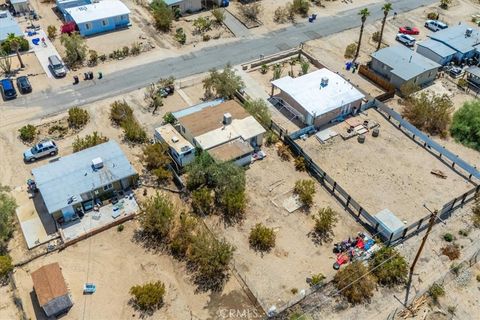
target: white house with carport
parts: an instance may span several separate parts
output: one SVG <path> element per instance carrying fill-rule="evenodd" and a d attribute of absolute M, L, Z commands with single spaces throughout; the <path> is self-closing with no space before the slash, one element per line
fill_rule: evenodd
<path fill-rule="evenodd" d="M 339 119 L 358 112 L 365 96 L 349 82 L 336 73 L 330 71 L 326 67 L 296 78 L 288 76 L 282 78 L 271 82 L 273 89 L 279 89 L 280 93 L 276 94 L 274 98 L 293 112 L 298 114 L 301 121 L 308 126 L 313 125 L 317 127 L 327 124 L 335 119 Z"/>

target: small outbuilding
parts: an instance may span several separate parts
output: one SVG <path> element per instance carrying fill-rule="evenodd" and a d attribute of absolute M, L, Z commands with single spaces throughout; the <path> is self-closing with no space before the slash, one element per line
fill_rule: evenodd
<path fill-rule="evenodd" d="M 25 13 L 30 11 L 29 2 L 29 0 L 10 0 L 10 2 L 14 9 L 16 13 Z"/>
<path fill-rule="evenodd" d="M 69 292 L 60 267 L 58 263 L 54 263 L 43 266 L 31 274 L 34 290 L 38 300 L 38 303 L 45 313 L 47 317 L 53 317 L 67 312 L 73 305 Z"/>
<path fill-rule="evenodd" d="M 9 11 L 0 11 L 0 43 L 1 43 L 7 39 L 10 34 L 14 34 L 14 35 L 19 37 L 23 37 L 24 35 L 19 25 L 15 19 L 12 16 Z"/>
<path fill-rule="evenodd" d="M 179 9 L 181 14 L 186 13 L 191 13 L 196 12 L 202 10 L 204 0 L 163 0 L 167 6 L 168 6 L 174 10 Z"/>
<path fill-rule="evenodd" d="M 412 84 L 420 87 L 432 83 L 436 78 L 438 71 L 441 65 L 403 46 L 393 46 L 382 49 L 371 54 L 371 59 L 370 68 L 385 78 L 399 90 L 404 84 Z"/>
<path fill-rule="evenodd" d="M 156 142 L 165 143 L 169 146 L 169 153 L 176 163 L 181 167 L 185 166 L 193 161 L 195 157 L 195 149 L 193 145 L 188 141 L 170 124 L 166 124 L 162 126 L 155 129 L 154 138 Z"/>
<path fill-rule="evenodd" d="M 330 71 L 326 67 L 296 78 L 288 76 L 271 82 L 272 86 L 281 92 L 273 97 L 294 113 L 298 113 L 300 119 L 304 124 L 319 127 L 328 123 L 334 120 L 339 119 L 358 112 L 365 96 L 349 82 L 336 73 Z"/>
<path fill-rule="evenodd" d="M 383 209 L 374 216 L 374 218 L 377 222 L 377 229 L 380 234 L 385 240 L 394 241 L 398 239 L 402 236 L 403 231 L 405 227 L 404 223 L 392 212 L 388 209 Z"/>

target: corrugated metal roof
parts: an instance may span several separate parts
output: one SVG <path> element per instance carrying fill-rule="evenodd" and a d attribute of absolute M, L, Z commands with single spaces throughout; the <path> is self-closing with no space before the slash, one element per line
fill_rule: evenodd
<path fill-rule="evenodd" d="M 49 214 L 72 205 L 82 202 L 81 194 L 95 190 L 111 183 L 136 174 L 136 173 L 117 143 L 113 141 L 110 141 L 105 143 L 83 150 L 68 156 L 62 157 L 58 160 L 38 168 L 31 170 L 37 185 L 41 193 Z M 99 157 L 102 159 L 104 166 L 100 169 L 94 169 L 92 165 L 92 160 Z M 76 198 L 72 201 L 72 197 Z"/>
<path fill-rule="evenodd" d="M 435 40 L 429 39 L 426 40 L 418 43 L 417 45 L 420 46 L 424 47 L 430 50 L 439 56 L 444 58 L 452 55 L 458 52 L 443 43 Z"/>
<path fill-rule="evenodd" d="M 468 68 L 467 67 L 466 72 L 471 74 L 477 77 L 480 77 L 480 68 L 476 66 L 473 66 Z"/>
<path fill-rule="evenodd" d="M 20 27 L 16 21 L 11 15 L 9 11 L 0 11 L 0 42 L 4 41 L 8 36 L 8 35 L 12 33 L 16 35 L 14 36 L 19 36 L 23 37 L 25 35 L 24 34 L 20 28 Z"/>
<path fill-rule="evenodd" d="M 480 32 L 478 28 L 472 27 L 464 23 L 451 27 L 435 32 L 429 35 L 430 38 L 443 43 L 455 50 L 462 53 L 467 53 L 474 49 L 474 47 L 480 44 Z M 466 36 L 466 32 L 468 28 L 471 28 L 473 31 L 470 36 Z"/>
<path fill-rule="evenodd" d="M 129 8 L 119 0 L 103 0 L 95 3 L 69 8 L 64 9 L 72 18 L 75 22 L 77 24 L 95 21 L 123 15 L 127 15 L 131 13 Z"/>
<path fill-rule="evenodd" d="M 218 105 L 224 102 L 224 99 L 216 99 L 216 100 L 204 102 L 172 113 L 172 114 L 176 119 L 180 119 L 181 118 L 200 111 L 206 108 L 213 107 Z"/>
<path fill-rule="evenodd" d="M 412 50 L 400 45 L 401 46 L 393 46 L 382 49 L 372 54 L 371 56 L 386 65 L 393 69 L 390 71 L 402 79 L 407 81 L 427 71 L 437 69 L 441 66 L 433 61 L 419 54 Z"/>

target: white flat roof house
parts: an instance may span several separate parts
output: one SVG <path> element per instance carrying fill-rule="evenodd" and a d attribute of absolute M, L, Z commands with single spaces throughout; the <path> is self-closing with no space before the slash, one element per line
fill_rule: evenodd
<path fill-rule="evenodd" d="M 339 75 L 325 68 L 318 70 L 296 78 L 288 76 L 277 80 L 272 81 L 273 87 L 282 91 L 274 97 L 291 107 L 301 114 L 303 118 L 301 119 L 305 124 L 319 126 L 323 125 L 338 117 L 354 113 L 359 109 L 362 100 L 365 96 L 351 84 Z"/>
<path fill-rule="evenodd" d="M 162 126 L 155 129 L 154 137 L 156 142 L 166 143 L 168 145 L 170 154 L 178 165 L 182 167 L 188 164 L 194 160 L 195 156 L 195 147 L 188 141 L 170 124 L 166 124 Z"/>

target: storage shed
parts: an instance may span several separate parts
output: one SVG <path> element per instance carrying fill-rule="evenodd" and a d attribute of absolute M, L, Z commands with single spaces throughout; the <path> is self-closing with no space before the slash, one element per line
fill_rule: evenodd
<path fill-rule="evenodd" d="M 378 224 L 378 231 L 384 239 L 394 241 L 400 238 L 405 227 L 402 221 L 392 212 L 388 209 L 383 209 L 374 216 L 374 218 Z"/>

